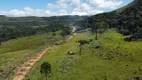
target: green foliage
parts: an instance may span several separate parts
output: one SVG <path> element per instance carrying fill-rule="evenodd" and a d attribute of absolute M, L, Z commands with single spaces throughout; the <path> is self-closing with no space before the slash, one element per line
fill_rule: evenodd
<path fill-rule="evenodd" d="M 79 49 L 80 56 L 82 51 L 82 46 L 86 44 L 88 44 L 92 41 L 94 40 L 91 39 L 89 40 L 82 40 L 76 41 L 79 43 L 80 51 Z"/>
<path fill-rule="evenodd" d="M 72 25 L 77 22 L 80 21 L 84 20 L 84 18 L 88 17 L 86 16 L 61 16 L 45 17 L 12 17 L 0 16 L 0 43 L 11 39 L 15 39 L 21 37 L 29 36 L 41 33 L 50 32 L 54 32 L 60 30 L 64 29 L 63 28 L 63 24 L 66 25 Z"/>
<path fill-rule="evenodd" d="M 63 28 L 61 33 L 59 34 L 64 37 L 71 34 L 71 28 L 67 26 L 67 27 L 63 25 Z"/>
<path fill-rule="evenodd" d="M 98 39 L 97 34 L 98 36 L 98 29 L 102 31 L 104 31 L 107 26 L 107 24 L 105 22 L 101 21 L 96 21 L 98 22 L 93 22 L 91 28 L 92 33 L 94 33 L 95 31 L 96 35 L 96 41 Z"/>
<path fill-rule="evenodd" d="M 54 36 L 56 36 L 56 33 L 51 34 Z"/>
<path fill-rule="evenodd" d="M 51 65 L 47 62 L 45 62 L 41 64 L 41 71 L 40 69 L 41 74 L 45 74 L 46 80 L 47 80 L 47 76 L 51 73 Z"/>
<path fill-rule="evenodd" d="M 62 45 L 52 47 L 53 49 L 47 54 L 37 63 L 35 64 L 25 79 L 26 80 L 28 79 L 33 80 L 44 80 L 45 78 L 44 76 L 40 75 L 39 71 L 40 67 L 40 64 L 46 61 L 48 61 L 51 63 L 52 67 L 52 75 L 47 79 L 52 80 L 99 80 L 106 80 L 104 79 L 113 80 L 125 80 L 130 79 L 134 77 L 142 76 L 142 63 L 141 65 L 142 57 L 141 59 L 142 53 L 141 55 L 142 47 L 142 43 L 140 42 L 126 42 L 122 40 L 126 37 L 116 32 L 118 31 L 114 30 L 116 29 L 113 29 L 109 30 L 98 36 L 101 37 L 97 41 L 95 40 L 89 44 L 83 45 L 82 48 L 82 55 L 67 55 L 67 52 L 70 51 L 74 52 L 78 52 L 79 48 L 78 43 L 76 43 L 76 41 L 83 40 L 94 37 L 94 36 L 89 33 L 90 32 L 82 33 L 78 33 L 75 37 L 71 39 L 66 43 Z M 101 48 L 95 49 L 96 45 L 101 45 Z"/>
<path fill-rule="evenodd" d="M 2 73 L 0 73 L 0 80 L 11 80 L 11 77 L 16 74 L 15 73 L 15 71 L 14 73 L 15 68 L 22 66 L 20 65 L 22 64 L 28 59 L 32 56 L 39 52 L 42 49 L 46 47 L 48 47 L 54 43 L 55 42 L 63 38 L 58 34 L 61 32 L 53 32 L 56 33 L 56 36 L 53 37 L 52 34 L 54 33 L 48 33 L 40 34 L 32 36 L 20 38 L 11 40 L 4 42 L 3 41 L 1 45 L 0 46 L 0 70 L 4 70 L 4 72 Z"/>
<path fill-rule="evenodd" d="M 134 1 L 133 1 L 131 5 L 129 5 L 124 9 L 120 12 L 116 11 L 118 10 L 106 13 L 98 14 L 90 17 L 90 21 L 89 22 L 91 27 L 92 27 L 91 25 L 93 24 L 95 26 L 100 24 L 94 24 L 99 21 L 104 21 L 109 28 L 114 28 L 114 27 L 118 29 L 119 32 L 125 35 L 132 35 L 132 37 L 136 40 L 138 40 L 142 38 L 139 36 L 137 36 L 141 34 L 139 31 L 139 30 L 141 27 L 141 22 L 140 24 L 142 16 L 141 13 L 141 5 L 137 5 L 141 3 L 141 1 L 140 0 L 136 0 Z M 94 30 L 98 28 L 96 27 L 95 27 L 91 29 L 93 29 Z M 136 33 L 137 35 L 135 35 Z"/>
<path fill-rule="evenodd" d="M 141 39 L 141 37 L 137 35 L 134 34 L 140 34 L 139 30 L 141 27 L 141 22 L 140 24 L 141 20 L 141 16 L 142 17 L 139 12 L 140 12 L 139 8 L 137 7 L 131 7 L 122 12 L 120 16 L 118 18 L 118 23 L 119 21 L 117 28 L 118 26 L 118 29 L 121 33 L 126 34 L 127 33 L 128 34 L 132 34 L 132 37 L 130 38 L 134 38 L 136 40 L 137 39 Z"/>

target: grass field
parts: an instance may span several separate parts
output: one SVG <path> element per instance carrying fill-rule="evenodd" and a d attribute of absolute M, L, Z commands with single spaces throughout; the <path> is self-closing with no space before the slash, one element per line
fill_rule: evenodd
<path fill-rule="evenodd" d="M 79 50 L 78 43 L 75 42 L 78 40 L 93 38 L 92 39 L 96 37 L 88 32 L 82 33 L 79 33 L 74 37 L 64 44 L 62 45 L 57 46 L 53 46 L 47 54 L 45 54 L 43 58 L 35 64 L 31 70 L 26 77 L 25 80 L 45 80 L 45 76 L 40 74 L 40 66 L 43 62 L 47 61 L 51 64 L 52 68 L 52 74 L 50 75 L 48 80 L 125 80 L 130 79 L 134 77 L 138 77 L 142 76 L 142 57 L 141 59 L 142 53 L 142 42 L 126 42 L 122 40 L 126 37 L 118 33 L 117 33 L 115 29 L 111 29 L 100 35 L 99 36 L 99 40 L 95 40 L 89 44 L 84 45 L 83 48 L 82 55 L 78 55 Z M 72 51 L 77 54 L 75 55 L 67 55 L 67 51 Z M 97 49 L 95 47 L 99 45 L 101 47 Z"/>
<path fill-rule="evenodd" d="M 12 70 L 14 70 L 19 67 L 20 67 L 21 64 L 26 60 L 35 54 L 42 49 L 42 48 L 47 47 L 51 45 L 56 41 L 62 38 L 58 35 L 59 34 L 58 32 L 56 33 L 57 35 L 55 36 L 52 35 L 52 33 L 39 34 L 34 36 L 25 37 L 16 39 L 10 40 L 6 42 L 3 42 L 1 46 L 0 44 L 0 70 L 2 70 L 5 72 L 1 73 L 0 74 L 0 80 L 10 80 L 9 78 L 16 73 Z"/>

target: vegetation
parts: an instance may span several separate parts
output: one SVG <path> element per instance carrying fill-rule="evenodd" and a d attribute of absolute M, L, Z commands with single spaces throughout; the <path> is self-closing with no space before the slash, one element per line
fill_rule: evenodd
<path fill-rule="evenodd" d="M 56 24 L 52 25 L 54 24 L 50 25 L 41 27 L 34 27 L 28 26 L 27 24 L 23 26 L 13 26 L 15 27 L 8 26 L 4 26 L 0 27 L 0 43 L 11 39 L 15 39 L 21 37 L 29 36 L 37 34 L 45 33 L 50 32 L 55 32 L 56 31 L 65 29 L 65 25 L 61 24 Z M 20 23 L 17 25 L 22 25 Z"/>
<path fill-rule="evenodd" d="M 93 22 L 91 26 L 91 30 L 94 35 L 94 31 L 96 34 L 96 35 L 95 39 L 98 40 L 98 29 L 104 31 L 105 27 L 107 27 L 107 24 L 105 22 L 100 21 L 96 22 L 95 23 Z"/>
<path fill-rule="evenodd" d="M 66 36 L 71 34 L 71 28 L 67 26 L 68 27 L 64 27 L 61 32 L 60 34 L 64 39 L 64 41 Z"/>
<path fill-rule="evenodd" d="M 0 68 L 0 80 L 12 80 L 10 79 L 14 74 L 15 76 L 15 69 L 16 69 L 22 65 L 20 64 L 22 64 L 28 59 L 32 56 L 34 55 L 42 49 L 42 48 L 47 47 L 51 45 L 55 42 L 63 38 L 59 35 L 60 31 L 56 32 L 53 32 L 57 34 L 55 35 L 57 36 L 52 36 L 53 33 L 48 33 L 40 34 L 32 36 L 20 38 L 11 40 L 4 42 L 0 45 L 0 65 L 1 63 Z"/>
<path fill-rule="evenodd" d="M 0 15 L 0 43 L 11 39 L 15 39 L 21 37 L 29 36 L 41 33 L 50 32 L 54 32 L 60 30 L 61 30 L 65 27 L 63 26 L 70 25 L 74 25 L 76 22 L 81 21 L 85 19 L 86 19 L 87 16 L 61 16 L 45 17 L 8 17 Z"/>
<path fill-rule="evenodd" d="M 47 79 L 52 80 L 94 80 L 92 79 L 99 80 L 115 80 L 124 80 L 131 79 L 134 77 L 138 77 L 142 76 L 142 67 L 141 60 L 142 62 L 141 55 L 142 57 L 141 50 L 142 52 L 141 46 L 142 48 L 142 43 L 140 42 L 125 42 L 123 39 L 127 37 L 118 33 L 115 29 L 111 29 L 99 35 L 99 39 L 91 42 L 82 46 L 82 55 L 77 55 L 79 54 L 73 55 L 67 55 L 68 50 L 69 51 L 71 51 L 74 53 L 78 53 L 79 51 L 79 44 L 75 42 L 81 40 L 86 40 L 90 38 L 94 37 L 94 35 L 90 35 L 90 33 L 88 32 L 83 33 L 79 33 L 73 38 L 69 40 L 69 41 L 62 45 L 57 46 L 53 46 L 48 54 L 45 54 L 45 55 L 40 61 L 35 64 L 25 79 L 26 80 L 30 79 L 31 80 L 45 80 L 45 77 L 41 75 L 40 74 L 39 70 L 42 63 L 46 61 L 50 62 L 52 66 L 52 75 Z M 96 48 L 97 45 L 101 45 L 101 47 L 100 48 Z"/>
<path fill-rule="evenodd" d="M 89 20 L 88 20 L 90 24 L 90 27 L 94 30 L 98 30 L 96 28 L 98 27 L 92 28 L 91 24 L 92 26 L 92 24 L 96 24 L 98 21 L 102 21 L 106 23 L 107 23 L 108 27 L 110 28 L 114 28 L 114 27 L 118 29 L 119 32 L 125 35 L 132 35 L 129 40 L 133 41 L 137 40 L 141 40 L 142 39 L 141 35 L 142 33 L 141 33 L 142 31 L 141 30 L 142 26 L 141 28 L 142 24 L 141 25 L 142 21 L 141 8 L 141 1 L 139 0 L 134 0 L 133 5 L 130 6 L 125 8 L 126 9 L 122 9 L 124 10 L 120 12 L 120 13 L 116 11 L 113 11 L 108 13 L 104 13 L 92 16 L 92 18 L 91 16 Z"/>
<path fill-rule="evenodd" d="M 90 39 L 89 41 L 85 40 L 81 40 L 77 41 L 79 43 L 80 51 L 79 49 L 80 56 L 82 51 L 82 46 L 86 44 L 88 44 L 92 41 L 94 40 Z"/>
<path fill-rule="evenodd" d="M 41 74 L 45 74 L 46 80 L 47 80 L 48 75 L 51 73 L 51 65 L 47 62 L 43 62 L 45 63 L 41 64 L 41 71 L 40 69 Z"/>
<path fill-rule="evenodd" d="M 42 59 L 35 64 L 25 78 L 25 80 L 67 80 L 127 80 L 135 78 L 133 77 L 139 78 L 142 74 L 142 60 L 141 56 L 142 48 L 142 22 L 141 5 L 142 1 L 138 0 L 134 0 L 131 4 L 115 11 L 95 15 L 90 17 L 84 16 L 63 16 L 57 17 L 59 16 L 47 17 L 20 17 L 16 18 L 3 16 L 0 16 L 0 75 L 0 80 L 7 80 L 11 79 L 11 76 L 15 75 L 14 70 L 21 65 L 24 61 L 28 59 L 40 50 L 45 47 L 52 45 L 50 49 L 42 58 Z M 75 27 L 78 26 L 77 31 L 81 31 L 75 36 L 64 43 L 61 39 L 65 39 L 71 32 L 71 26 Z M 90 30 L 93 34 L 95 33 L 96 35 L 91 35 Z M 95 40 L 91 39 L 95 37 Z M 81 53 L 83 55 L 77 55 Z"/>

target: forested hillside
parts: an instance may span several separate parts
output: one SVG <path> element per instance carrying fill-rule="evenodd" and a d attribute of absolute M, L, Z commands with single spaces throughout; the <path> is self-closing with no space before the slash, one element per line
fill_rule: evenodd
<path fill-rule="evenodd" d="M 119 30 L 117 31 L 125 35 L 131 35 L 133 36 L 129 36 L 131 37 L 124 40 L 131 41 L 138 40 L 142 39 L 142 8 L 141 4 L 142 6 L 142 1 L 140 0 L 134 0 L 134 1 L 126 6 L 123 7 L 115 11 L 110 12 L 106 13 L 99 14 L 97 15 L 91 16 L 89 20 L 90 26 L 91 28 L 92 24 L 93 24 L 97 22 L 103 21 L 103 22 L 107 23 L 108 26 L 105 27 L 112 28 L 116 28 Z"/>

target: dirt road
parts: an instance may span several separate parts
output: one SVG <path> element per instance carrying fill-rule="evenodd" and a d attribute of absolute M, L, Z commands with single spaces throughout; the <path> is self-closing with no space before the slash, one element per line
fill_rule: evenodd
<path fill-rule="evenodd" d="M 34 56 L 29 59 L 30 60 L 26 61 L 16 74 L 16 76 L 12 79 L 15 80 L 23 80 L 24 79 L 26 75 L 35 63 L 42 58 L 42 57 L 48 50 L 48 48 L 46 48 L 42 50 Z M 72 31 L 73 35 L 69 37 L 70 40 L 73 36 L 74 35 L 76 35 L 75 31 L 76 29 L 77 28 L 73 27 Z"/>
<path fill-rule="evenodd" d="M 12 79 L 15 80 L 23 80 L 26 75 L 28 72 L 37 61 L 41 59 L 44 54 L 48 51 L 48 48 L 46 48 L 42 50 L 34 56 L 32 57 L 27 61 L 26 61 L 16 74 L 16 76 Z"/>

